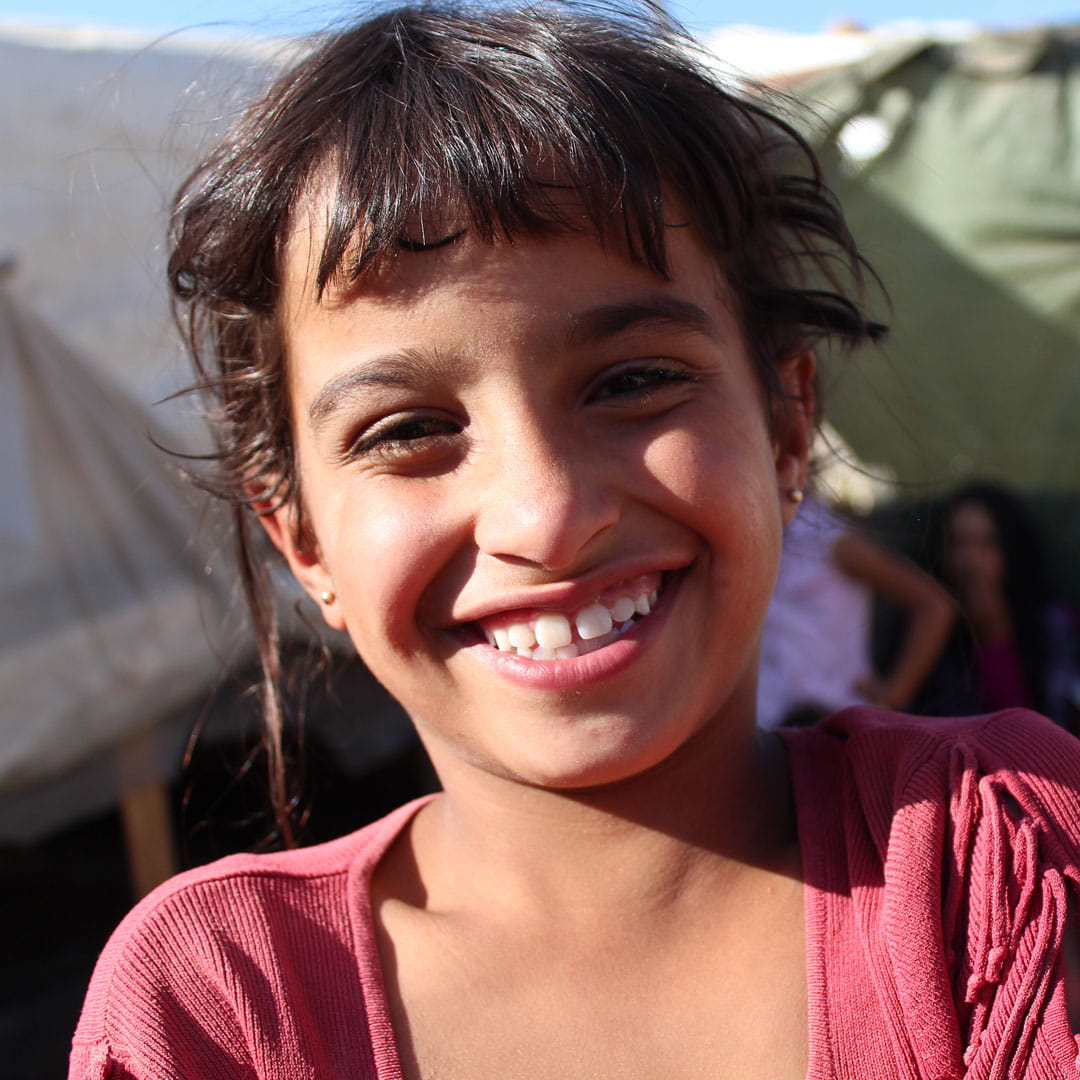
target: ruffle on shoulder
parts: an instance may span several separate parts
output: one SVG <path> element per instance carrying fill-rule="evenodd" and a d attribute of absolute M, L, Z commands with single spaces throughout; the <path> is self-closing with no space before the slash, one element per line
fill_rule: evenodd
<path fill-rule="evenodd" d="M 956 972 L 955 991 L 965 1038 L 964 1062 L 971 1080 L 1024 1078 L 1035 1049 L 1036 1034 L 1040 1032 L 1057 1064 L 1080 1076 L 1077 1041 L 1069 1028 L 1064 995 L 1063 939 L 1070 914 L 1070 892 L 1080 880 L 1076 840 L 1080 817 L 1076 788 L 1057 788 L 1054 779 L 1023 768 L 984 770 L 976 749 L 965 740 L 951 751 L 952 798 L 950 807 L 952 864 L 944 910 L 944 932 L 950 968 Z"/>
<path fill-rule="evenodd" d="M 859 797 L 884 875 L 881 905 L 874 920 L 886 939 L 895 990 L 923 1076 L 961 1080 L 1058 1080 L 1080 1076 L 1080 1044 L 1070 1029 L 1065 998 L 1064 937 L 1080 885 L 1080 742 L 1043 718 L 1020 710 L 965 720 L 937 720 L 894 716 L 860 708 L 830 719 L 825 728 L 846 733 Z M 882 778 L 892 779 L 892 791 L 883 790 Z"/>

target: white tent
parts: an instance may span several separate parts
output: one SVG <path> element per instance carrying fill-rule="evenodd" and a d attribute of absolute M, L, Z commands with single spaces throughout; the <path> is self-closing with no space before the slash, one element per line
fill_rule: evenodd
<path fill-rule="evenodd" d="M 226 659 L 212 642 L 223 640 L 229 589 L 217 574 L 206 573 L 206 554 L 193 547 L 199 508 L 163 453 L 150 442 L 145 411 L 89 366 L 0 287 L 0 620 L 0 841 L 29 842 L 85 814 L 104 808 L 131 787 L 166 776 L 178 766 L 185 731 L 162 722 L 219 680 Z"/>
<path fill-rule="evenodd" d="M 211 42 L 183 33 L 159 41 L 7 25 L 0 15 L 0 91 L 8 108 L 0 111 L 0 251 L 17 255 L 19 271 L 0 310 L 0 341 L 47 338 L 41 320 L 78 345 L 78 359 L 32 363 L 17 376 L 5 345 L 0 385 L 0 775 L 0 841 L 29 843 L 120 801 L 128 831 L 146 821 L 145 803 L 132 813 L 130 793 L 175 771 L 195 723 L 200 746 L 255 740 L 253 709 L 230 710 L 228 692 L 211 701 L 217 680 L 245 669 L 254 651 L 241 602 L 229 605 L 230 630 L 222 632 L 227 588 L 205 577 L 195 542 L 227 543 L 225 528 L 206 527 L 185 500 L 165 457 L 145 438 L 150 416 L 164 417 L 187 447 L 202 437 L 190 403 L 150 407 L 189 381 L 190 369 L 170 318 L 163 265 L 167 205 L 172 192 L 285 46 Z M 362 776 L 403 752 L 413 737 L 403 713 L 373 681 L 353 672 L 349 693 L 363 701 L 355 716 L 307 714 L 306 726 L 347 775 Z M 294 616 L 295 584 L 281 575 L 281 613 L 285 633 L 306 644 L 313 630 Z M 240 654 L 217 660 L 206 634 L 213 630 Z M 49 516 L 41 517 L 38 477 L 51 469 Z M 95 508 L 102 508 L 110 528 L 92 532 Z M 33 409 L 21 404 L 24 386 L 34 386 Z M 71 475 L 72 461 L 91 473 Z M 79 605 L 94 602 L 89 619 Z M 116 603 L 101 599 L 115 588 Z"/>

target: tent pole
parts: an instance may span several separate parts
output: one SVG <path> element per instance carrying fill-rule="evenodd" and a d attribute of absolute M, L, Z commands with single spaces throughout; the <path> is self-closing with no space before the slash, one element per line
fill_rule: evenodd
<path fill-rule="evenodd" d="M 178 871 L 178 864 L 171 812 L 165 784 L 160 780 L 152 780 L 136 785 L 123 793 L 120 805 L 129 875 L 135 898 L 139 899 Z"/>
<path fill-rule="evenodd" d="M 121 780 L 120 808 L 127 866 L 134 896 L 138 900 L 179 870 L 179 863 L 173 818 L 166 781 L 162 777 L 156 751 L 156 741 L 152 730 L 131 735 L 118 743 L 114 751 Z"/>

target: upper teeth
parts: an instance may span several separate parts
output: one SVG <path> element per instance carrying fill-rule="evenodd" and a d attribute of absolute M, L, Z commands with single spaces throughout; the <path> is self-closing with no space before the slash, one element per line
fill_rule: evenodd
<path fill-rule="evenodd" d="M 601 600 L 594 601 L 571 616 L 558 612 L 543 612 L 528 620 L 515 622 L 488 631 L 486 635 L 490 644 L 502 651 L 531 659 L 568 659 L 603 646 L 627 630 L 635 616 L 648 615 L 659 598 L 657 589 L 647 584 L 636 583 L 635 587 L 616 594 L 611 601 Z"/>
<path fill-rule="evenodd" d="M 601 604 L 597 603 L 580 610 L 575 617 L 575 625 L 579 635 L 583 639 L 588 640 L 601 636 L 611 630 L 615 619 L 614 613 Z M 624 617 L 618 621 L 625 621 Z"/>

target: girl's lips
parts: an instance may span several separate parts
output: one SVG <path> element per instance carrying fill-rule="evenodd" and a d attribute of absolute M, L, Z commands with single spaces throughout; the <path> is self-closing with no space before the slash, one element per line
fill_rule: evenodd
<path fill-rule="evenodd" d="M 602 647 L 629 629 L 634 621 L 649 614 L 663 588 L 663 577 L 658 571 L 625 579 L 607 588 L 584 604 L 562 610 L 548 609 L 499 613 L 477 621 L 477 625 L 489 644 L 500 650 L 530 660 L 567 660 Z"/>
<path fill-rule="evenodd" d="M 517 645 L 504 650 L 488 641 L 478 621 L 461 628 L 468 652 L 512 682 L 538 690 L 573 691 L 610 677 L 633 660 L 659 630 L 678 591 L 683 575 L 683 571 L 669 571 L 655 575 L 658 587 L 647 615 L 636 611 L 624 623 L 593 639 L 571 643 L 570 651 L 559 656 L 535 655 L 546 647 L 538 645 L 519 654 Z M 535 618 L 543 619 L 552 612 L 535 612 Z M 625 581 L 641 581 L 636 577 Z"/>

